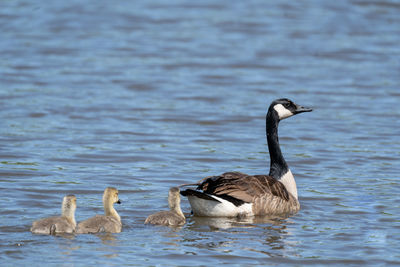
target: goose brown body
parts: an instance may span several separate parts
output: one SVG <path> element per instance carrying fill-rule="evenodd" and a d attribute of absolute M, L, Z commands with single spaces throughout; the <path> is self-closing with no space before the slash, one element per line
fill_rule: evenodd
<path fill-rule="evenodd" d="M 228 172 L 218 176 L 207 177 L 200 181 L 196 190 L 187 189 L 189 194 L 199 190 L 206 194 L 224 199 L 231 202 L 236 206 L 240 206 L 246 203 L 252 203 L 251 212 L 248 214 L 237 214 L 240 215 L 275 215 L 296 213 L 300 208 L 299 201 L 291 194 L 287 190 L 283 183 L 268 175 L 249 175 L 238 172 Z"/>

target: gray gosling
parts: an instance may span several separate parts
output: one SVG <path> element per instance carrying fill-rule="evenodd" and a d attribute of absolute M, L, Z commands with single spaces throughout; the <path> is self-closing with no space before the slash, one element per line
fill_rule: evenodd
<path fill-rule="evenodd" d="M 68 195 L 63 198 L 62 205 L 62 212 L 61 216 L 50 217 L 41 219 L 33 222 L 32 226 L 30 229 L 31 232 L 35 234 L 42 234 L 53 235 L 58 234 L 67 233 L 71 234 L 75 232 L 76 224 L 75 218 L 76 202 L 76 197 L 73 195 Z"/>
<path fill-rule="evenodd" d="M 149 224 L 169 226 L 181 226 L 185 224 L 186 220 L 180 206 L 180 191 L 178 187 L 172 187 L 169 191 L 168 200 L 170 211 L 161 211 L 151 215 L 145 220 L 145 224 Z"/>
<path fill-rule="evenodd" d="M 76 233 L 81 234 L 91 234 L 103 232 L 110 233 L 120 233 L 122 228 L 121 218 L 113 206 L 114 203 L 121 203 L 118 196 L 118 189 L 111 187 L 105 189 L 103 196 L 103 203 L 105 215 L 97 215 L 79 223 L 76 229 Z"/>

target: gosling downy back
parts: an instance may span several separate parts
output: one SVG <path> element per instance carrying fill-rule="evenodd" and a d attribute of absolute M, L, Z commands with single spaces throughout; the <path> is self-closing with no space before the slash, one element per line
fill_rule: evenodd
<path fill-rule="evenodd" d="M 76 232 L 80 234 L 97 233 L 103 232 L 112 233 L 119 233 L 122 229 L 122 225 L 120 217 L 116 210 L 114 208 L 114 203 L 120 204 L 121 202 L 118 196 L 118 189 L 111 187 L 105 189 L 103 196 L 103 204 L 105 215 L 97 215 L 79 223 L 77 227 Z"/>
<path fill-rule="evenodd" d="M 145 224 L 163 225 L 168 226 L 180 226 L 185 224 L 186 220 L 184 215 L 180 207 L 180 190 L 176 187 L 172 187 L 169 191 L 168 201 L 169 205 L 170 211 L 161 211 L 151 215 L 145 220 Z"/>
<path fill-rule="evenodd" d="M 69 233 L 71 234 L 75 232 L 76 224 L 75 218 L 76 202 L 76 197 L 73 195 L 68 195 L 63 198 L 62 207 L 62 212 L 61 216 L 57 216 L 53 217 L 45 218 L 35 221 L 30 229 L 31 232 L 37 234 L 47 234 L 52 235 L 64 233 Z"/>

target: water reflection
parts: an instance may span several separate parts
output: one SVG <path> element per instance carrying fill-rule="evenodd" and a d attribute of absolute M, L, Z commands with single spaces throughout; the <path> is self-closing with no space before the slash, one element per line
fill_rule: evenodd
<path fill-rule="evenodd" d="M 167 246 L 179 247 L 180 243 L 182 240 L 182 234 L 179 232 L 182 230 L 182 226 L 178 227 L 168 227 L 169 229 L 167 233 L 166 231 L 163 235 L 164 238 L 165 236 L 165 241 L 161 242 L 161 244 L 165 244 Z"/>
<path fill-rule="evenodd" d="M 217 257 L 221 257 L 220 253 L 225 254 L 248 257 L 250 255 L 266 255 L 269 257 L 280 255 L 285 255 L 290 251 L 293 241 L 289 240 L 292 235 L 288 229 L 288 219 L 284 217 L 261 216 L 245 218 L 223 218 L 199 217 L 194 216 L 187 218 L 188 222 L 184 230 L 181 232 L 182 236 L 181 242 L 186 246 L 192 248 L 203 249 L 219 253 Z M 237 248 L 241 248 L 239 254 Z"/>
<path fill-rule="evenodd" d="M 262 224 L 281 225 L 287 217 L 269 216 L 240 217 L 233 217 L 229 218 L 225 217 L 201 217 L 193 216 L 191 220 L 192 220 L 192 227 L 199 228 L 203 228 L 203 226 L 208 226 L 211 231 L 217 231 L 222 229 L 224 230 L 237 227 L 242 228 L 253 228 L 258 226 L 256 225 Z"/>
<path fill-rule="evenodd" d="M 57 237 L 62 238 L 70 240 L 73 240 L 77 237 L 73 234 L 65 233 L 58 233 L 53 236 Z"/>
<path fill-rule="evenodd" d="M 113 246 L 117 245 L 116 244 L 117 239 L 115 235 L 111 233 L 100 233 L 95 235 L 101 240 L 103 244 Z"/>

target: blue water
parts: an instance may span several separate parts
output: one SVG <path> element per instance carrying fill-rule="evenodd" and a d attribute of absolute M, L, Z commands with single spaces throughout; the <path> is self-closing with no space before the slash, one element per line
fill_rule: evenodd
<path fill-rule="evenodd" d="M 38 2 L 17 0 L 0 2 L 0 265 L 73 265 L 191 266 L 224 264 L 241 266 L 262 265 L 400 265 L 400 182 L 400 15 L 400 1 L 249 1 L 243 2 L 221 1 L 56 1 Z M 176 228 L 143 226 L 144 218 L 157 211 L 167 209 L 168 187 L 186 183 L 192 183 L 204 177 L 234 170 L 252 174 L 268 174 L 269 160 L 265 135 L 265 114 L 270 101 L 286 96 L 301 105 L 313 107 L 313 112 L 299 115 L 281 122 L 279 131 L 282 150 L 297 182 L 301 211 L 288 219 L 261 219 L 247 220 L 188 218 L 185 227 Z M 77 195 L 77 222 L 102 212 L 101 195 L 106 186 L 118 187 L 123 204 L 116 207 L 122 218 L 123 232 L 119 234 L 60 237 L 33 235 L 28 230 L 34 220 L 59 214 L 62 197 L 66 194 Z M 182 199 L 182 210 L 190 214 L 190 207 L 186 199 Z"/>

